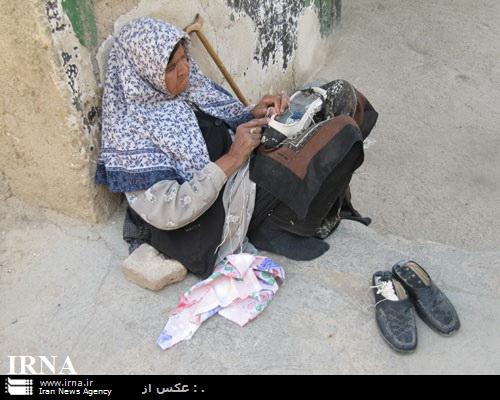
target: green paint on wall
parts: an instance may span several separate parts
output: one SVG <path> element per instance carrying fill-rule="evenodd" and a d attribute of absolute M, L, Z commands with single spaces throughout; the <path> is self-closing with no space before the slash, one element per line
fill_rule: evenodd
<path fill-rule="evenodd" d="M 332 32 L 334 27 L 337 25 L 340 20 L 341 16 L 341 4 L 342 0 L 304 0 L 304 6 L 308 7 L 312 4 L 314 4 L 318 12 L 318 15 L 321 27 L 321 31 L 322 35 L 327 35 Z"/>
<path fill-rule="evenodd" d="M 83 46 L 90 47 L 96 46 L 98 38 L 97 31 L 97 26 L 92 5 L 89 0 L 62 0 L 62 6 L 64 11 L 70 19 L 73 29 L 79 41 Z"/>

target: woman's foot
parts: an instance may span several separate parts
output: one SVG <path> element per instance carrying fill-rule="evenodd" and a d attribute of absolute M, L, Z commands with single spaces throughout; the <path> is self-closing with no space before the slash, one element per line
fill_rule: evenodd
<path fill-rule="evenodd" d="M 322 240 L 312 237 L 302 237 L 282 230 L 270 221 L 266 221 L 251 234 L 249 234 L 249 238 L 252 244 L 260 250 L 268 251 L 274 253 L 285 256 L 291 259 L 301 261 L 308 261 L 316 258 L 322 255 L 329 249 L 329 245 Z"/>

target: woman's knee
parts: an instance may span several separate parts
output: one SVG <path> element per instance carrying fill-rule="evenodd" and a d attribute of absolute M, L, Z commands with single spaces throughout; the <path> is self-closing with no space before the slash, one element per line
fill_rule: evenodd
<path fill-rule="evenodd" d="M 357 98 L 355 89 L 348 81 L 341 79 L 337 79 L 326 84 L 322 87 L 327 91 L 327 97 L 325 103 L 325 113 L 328 119 L 339 115 L 348 115 L 353 117 L 356 111 L 357 105 Z"/>

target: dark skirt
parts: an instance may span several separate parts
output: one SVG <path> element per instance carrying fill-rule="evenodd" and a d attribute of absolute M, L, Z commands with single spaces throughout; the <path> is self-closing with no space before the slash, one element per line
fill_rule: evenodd
<path fill-rule="evenodd" d="M 352 175 L 364 160 L 363 141 L 368 136 L 376 122 L 378 115 L 371 105 L 362 94 L 346 81 L 338 80 L 323 86 L 327 91 L 327 99 L 322 110 L 316 117 L 317 124 L 296 137 L 283 141 L 280 147 L 270 150 L 261 146 L 252 160 L 250 178 L 257 183 L 256 205 L 249 229 L 249 236 L 267 219 L 288 232 L 307 237 L 313 236 L 324 238 L 329 235 L 343 218 L 356 220 L 368 225 L 371 220 L 360 215 L 352 206 L 349 185 Z"/>

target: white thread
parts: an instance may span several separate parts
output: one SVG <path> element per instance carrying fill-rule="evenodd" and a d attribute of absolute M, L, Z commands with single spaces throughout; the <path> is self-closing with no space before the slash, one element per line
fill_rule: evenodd
<path fill-rule="evenodd" d="M 214 252 L 215 255 L 219 249 L 224 243 L 229 236 L 229 247 L 233 250 L 233 236 L 230 227 L 231 217 L 231 208 L 234 194 L 235 182 L 235 177 L 240 173 L 244 176 L 243 187 L 244 193 L 248 192 L 247 191 L 247 183 L 245 178 L 247 171 L 249 168 L 249 162 L 247 163 L 244 170 L 237 173 L 233 176 L 230 182 L 229 197 L 227 209 L 228 217 L 225 218 L 223 239 L 222 240 L 217 247 Z M 247 222 L 245 218 L 244 219 L 245 208 L 246 207 L 242 207 L 240 217 L 240 227 Z M 243 234 L 240 240 L 239 246 L 241 254 L 243 247 L 243 239 L 244 241 Z M 249 197 L 247 193 L 246 201 L 248 204 Z"/>
<path fill-rule="evenodd" d="M 229 222 L 227 217 L 225 217 L 224 225 L 223 230 L 224 234 L 222 240 L 216 248 L 214 252 L 215 255 L 219 249 L 225 241 L 227 236 L 228 233 L 229 235 Z M 234 181 L 233 177 L 230 177 L 230 183 L 229 181 L 230 186 L 229 193 L 229 197 L 227 211 L 228 215 L 230 215 L 230 211 L 232 198 L 232 193 L 234 186 Z"/>
<path fill-rule="evenodd" d="M 241 209 L 240 226 L 239 224 L 238 230 L 239 230 L 246 226 L 245 210 L 249 203 L 249 194 L 248 192 L 246 175 L 249 168 L 249 162 L 248 162 L 244 171 L 243 176 L 244 181 L 243 182 L 243 193 L 245 193 L 246 197 L 242 208 Z M 243 253 L 243 247 L 244 235 L 240 235 L 239 249 L 239 253 Z"/>

